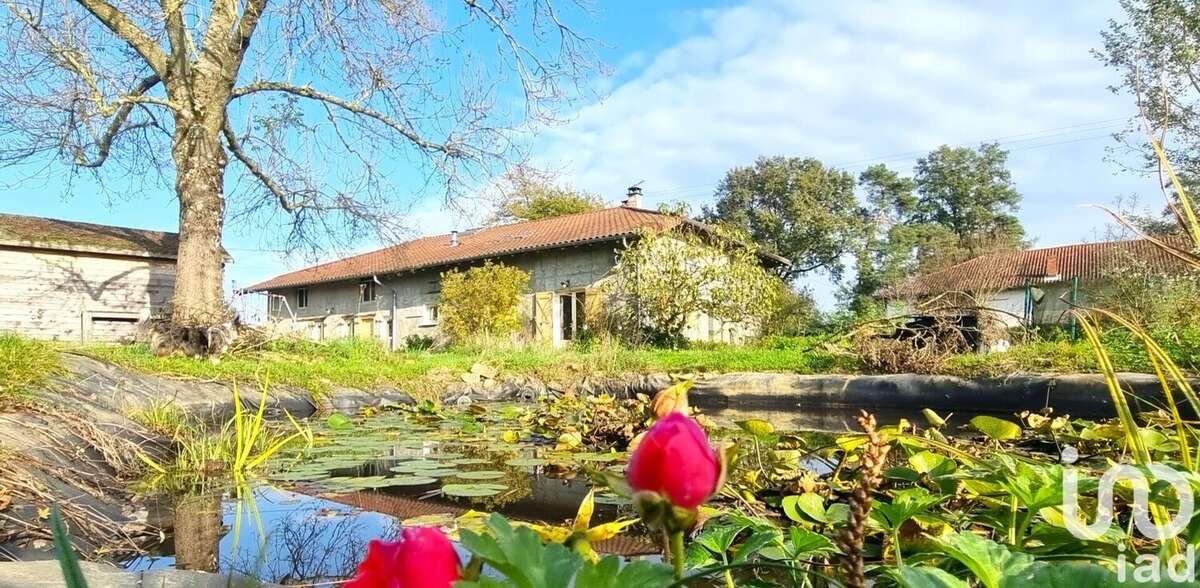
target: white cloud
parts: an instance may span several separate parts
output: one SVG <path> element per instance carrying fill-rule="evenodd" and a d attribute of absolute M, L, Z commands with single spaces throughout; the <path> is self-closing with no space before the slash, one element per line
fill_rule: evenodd
<path fill-rule="evenodd" d="M 730 166 L 749 164 L 758 155 L 810 156 L 857 171 L 876 160 L 899 153 L 923 153 L 941 144 L 968 144 L 1006 136 L 1015 182 L 1026 198 L 1021 218 L 1041 245 L 1087 239 L 1104 217 L 1077 209 L 1080 203 L 1108 202 L 1118 195 L 1155 188 L 1146 179 L 1114 176 L 1115 166 L 1105 161 L 1106 134 L 1134 111 L 1129 99 L 1107 91 L 1114 78 L 1089 52 L 1100 43 L 1099 32 L 1117 8 L 1085 0 L 1073 3 L 1009 2 L 968 3 L 939 0 L 889 0 L 839 3 L 754 0 L 742 5 L 699 12 L 698 32 L 649 57 L 640 74 L 631 74 L 602 101 L 581 109 L 572 123 L 546 133 L 538 153 L 547 164 L 565 168 L 573 182 L 616 201 L 627 185 L 643 179 L 650 202 L 687 198 L 695 205 L 709 202 L 716 182 Z M 916 155 L 888 158 L 889 165 L 908 173 Z M 1064 129 L 1093 121 L 1109 122 Z"/>

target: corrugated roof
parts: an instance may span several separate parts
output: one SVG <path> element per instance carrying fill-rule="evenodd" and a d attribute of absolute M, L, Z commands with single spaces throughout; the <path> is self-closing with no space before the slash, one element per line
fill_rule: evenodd
<path fill-rule="evenodd" d="M 1154 270 L 1170 273 L 1182 272 L 1187 268 L 1181 261 L 1144 239 L 1071 245 L 997 253 L 980 256 L 936 272 L 913 277 L 881 290 L 880 295 L 887 298 L 917 297 L 952 292 L 971 292 L 994 291 L 1023 287 L 1028 283 L 1045 284 L 1068 281 L 1077 276 L 1083 281 L 1103 277 L 1106 273 L 1134 263 L 1143 264 Z"/>
<path fill-rule="evenodd" d="M 136 229 L 47 218 L 0 213 L 0 245 L 47 249 L 153 257 L 173 259 L 177 257 L 178 235 L 174 233 Z"/>
<path fill-rule="evenodd" d="M 519 253 L 551 249 L 571 245 L 612 240 L 634 235 L 645 229 L 656 231 L 667 230 L 691 221 L 678 217 L 648 210 L 625 207 L 615 207 L 600 210 L 499 226 L 459 233 L 457 245 L 451 245 L 451 234 L 445 234 L 421 238 L 370 252 L 284 274 L 249 287 L 247 291 L 254 292 L 324 283 L 454 264 Z"/>

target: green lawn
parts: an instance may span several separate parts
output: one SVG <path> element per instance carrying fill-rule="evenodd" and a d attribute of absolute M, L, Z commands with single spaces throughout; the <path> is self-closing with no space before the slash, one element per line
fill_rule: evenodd
<path fill-rule="evenodd" d="M 323 344 L 299 341 L 277 341 L 257 350 L 240 352 L 216 360 L 153 356 L 145 346 L 92 346 L 72 349 L 136 371 L 219 381 L 266 380 L 273 384 L 299 387 L 320 394 L 337 387 L 370 389 L 394 385 L 418 397 L 434 397 L 479 361 L 506 373 L 533 376 L 545 381 L 566 385 L 594 376 L 658 372 L 778 372 L 808 374 L 862 372 L 862 367 L 845 342 L 813 337 L 768 339 L 754 346 L 704 345 L 686 349 L 629 348 L 613 344 L 553 350 L 509 346 L 456 347 L 445 351 L 389 352 L 371 341 L 345 341 Z M 964 377 L 999 376 L 1022 372 L 1062 373 L 1095 371 L 1097 362 L 1085 342 L 1060 339 L 1025 343 L 999 354 L 966 354 L 952 358 L 940 372 Z M 6 379 L 26 388 L 53 369 L 52 353 L 47 346 L 4 337 L 2 352 L 17 359 L 0 366 Z M 1112 330 L 1104 338 L 1119 371 L 1151 371 L 1143 352 L 1127 333 Z M 1200 331 L 1185 330 L 1160 338 L 1183 368 L 1195 374 L 1200 353 Z"/>
<path fill-rule="evenodd" d="M 534 376 L 547 381 L 567 383 L 595 375 L 658 372 L 712 372 L 755 371 L 809 373 L 856 372 L 857 362 L 842 351 L 817 349 L 797 344 L 773 348 L 720 346 L 675 350 L 661 349 L 635 349 L 606 345 L 558 350 L 526 348 L 454 348 L 444 351 L 390 352 L 368 341 L 344 341 L 325 344 L 292 341 L 273 343 L 260 350 L 230 355 L 215 361 L 174 356 L 157 358 L 141 345 L 122 346 L 96 345 L 72 350 L 137 371 L 221 381 L 265 379 L 274 384 L 300 387 L 319 393 L 341 386 L 367 389 L 393 385 L 420 395 L 432 393 L 455 381 L 478 361 L 506 372 Z"/>

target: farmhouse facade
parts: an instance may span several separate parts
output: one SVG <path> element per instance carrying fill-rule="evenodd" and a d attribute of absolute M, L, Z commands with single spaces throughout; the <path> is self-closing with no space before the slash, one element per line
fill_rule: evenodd
<path fill-rule="evenodd" d="M 615 265 L 618 251 L 644 231 L 667 231 L 685 227 L 706 232 L 707 227 L 688 219 L 635 207 L 628 202 L 619 207 L 422 238 L 356 256 L 287 273 L 245 289 L 250 292 L 267 293 L 269 319 L 279 328 L 317 341 L 359 336 L 375 338 L 394 348 L 403 346 L 407 336 L 439 336 L 439 305 L 442 273 L 491 261 L 514 266 L 530 274 L 530 292 L 519 306 L 526 338 L 546 345 L 561 345 L 580 338 L 588 329 L 588 322 L 604 305 L 601 284 Z M 694 340 L 731 341 L 748 335 L 746 326 L 720 322 L 706 316 L 693 316 L 684 335 Z"/>
<path fill-rule="evenodd" d="M 78 342 L 123 341 L 133 338 L 139 322 L 158 312 L 168 304 L 174 293 L 178 239 L 176 234 L 0 213 L 0 331 L 16 332 L 32 338 Z"/>
<path fill-rule="evenodd" d="M 917 303 L 945 296 L 967 295 L 974 306 L 989 310 L 991 315 L 1006 326 L 1052 325 L 1070 322 L 1069 310 L 1075 305 L 1087 304 L 1088 294 L 1101 288 L 1114 272 L 1140 267 L 1152 272 L 1167 274 L 1185 271 L 1184 264 L 1146 239 L 1078 244 L 998 253 L 980 256 L 935 272 L 913 277 L 883 289 L 879 294 L 887 301 L 889 315 L 896 316 L 911 313 Z"/>

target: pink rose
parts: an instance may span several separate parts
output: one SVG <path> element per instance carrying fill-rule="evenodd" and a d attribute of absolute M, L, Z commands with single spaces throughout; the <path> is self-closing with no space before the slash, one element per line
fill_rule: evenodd
<path fill-rule="evenodd" d="M 343 588 L 450 588 L 460 577 L 460 561 L 454 547 L 443 532 L 435 528 L 414 527 L 403 529 L 401 540 L 394 542 L 372 540 L 369 544 L 367 557 L 359 566 L 358 573 L 354 579 L 345 584 Z"/>
<path fill-rule="evenodd" d="M 675 506 L 686 509 L 694 509 L 702 504 L 716 492 L 721 472 L 721 465 L 702 428 L 692 419 L 676 411 L 662 418 L 648 430 L 630 459 L 627 471 L 627 479 L 634 492 L 655 492 Z"/>

